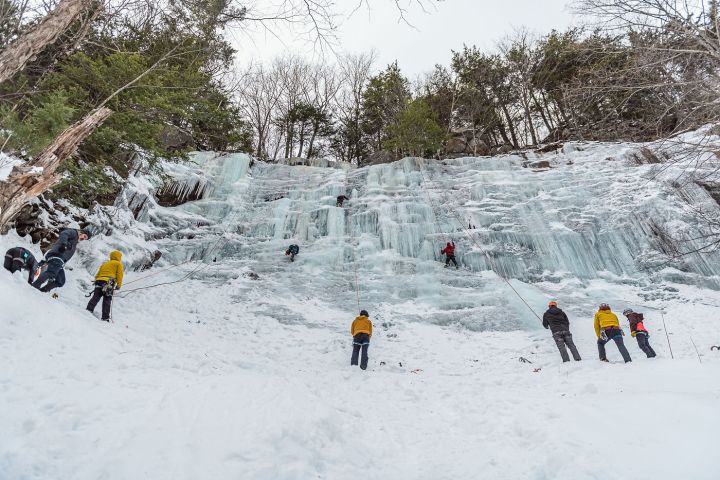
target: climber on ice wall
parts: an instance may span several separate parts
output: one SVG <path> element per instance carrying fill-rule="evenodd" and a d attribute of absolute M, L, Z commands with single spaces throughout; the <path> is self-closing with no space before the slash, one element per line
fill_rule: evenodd
<path fill-rule="evenodd" d="M 341 195 L 337 197 L 336 202 L 336 206 L 338 207 L 342 207 L 344 202 L 345 201 L 350 199 L 345 195 Z"/>
<path fill-rule="evenodd" d="M 445 268 L 447 268 L 450 262 L 453 262 L 457 270 L 459 267 L 455 257 L 455 246 L 454 241 L 449 241 L 451 242 L 447 242 L 446 247 L 441 250 L 441 254 L 446 255 Z"/>
<path fill-rule="evenodd" d="M 285 253 L 286 256 L 290 256 L 290 258 L 291 262 L 295 262 L 294 261 L 295 256 L 299 253 L 299 246 L 295 244 L 291 244 L 288 248 Z"/>

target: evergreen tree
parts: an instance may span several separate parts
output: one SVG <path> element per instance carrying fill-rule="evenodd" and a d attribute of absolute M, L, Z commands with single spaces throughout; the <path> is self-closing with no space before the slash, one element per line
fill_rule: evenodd
<path fill-rule="evenodd" d="M 385 148 L 401 155 L 426 156 L 434 156 L 441 147 L 446 136 L 445 131 L 437 122 L 437 116 L 430 106 L 426 98 L 421 97 L 409 102 L 404 110 L 399 114 L 396 122 L 388 127 L 387 132 L 388 137 L 384 142 Z"/>

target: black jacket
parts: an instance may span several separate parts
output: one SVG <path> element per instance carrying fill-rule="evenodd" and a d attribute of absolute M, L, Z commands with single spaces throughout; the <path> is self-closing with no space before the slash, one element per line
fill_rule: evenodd
<path fill-rule="evenodd" d="M 67 262 L 74 256 L 79 240 L 79 231 L 75 229 L 65 229 L 61 231 L 58 239 L 46 253 L 45 256 L 46 259 L 55 258 L 59 258 L 66 262 Z"/>
<path fill-rule="evenodd" d="M 556 307 L 551 307 L 543 314 L 543 325 L 545 329 L 550 328 L 552 333 L 563 332 L 569 332 L 569 321 L 567 315 L 560 309 Z"/>
<path fill-rule="evenodd" d="M 26 249 L 21 247 L 15 247 L 7 251 L 5 255 L 4 267 L 12 273 L 23 269 L 29 272 L 28 281 L 30 283 L 32 282 L 37 265 L 37 261 L 32 253 Z"/>

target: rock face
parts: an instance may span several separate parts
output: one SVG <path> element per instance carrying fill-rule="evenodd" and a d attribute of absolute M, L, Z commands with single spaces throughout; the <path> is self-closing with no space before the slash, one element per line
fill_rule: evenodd
<path fill-rule="evenodd" d="M 504 144 L 499 146 L 492 149 L 492 155 L 497 155 L 506 154 L 511 152 L 515 149 L 510 145 Z"/>
<path fill-rule="evenodd" d="M 167 125 L 160 134 L 160 139 L 163 144 L 170 152 L 196 148 L 194 140 L 190 133 L 178 127 L 171 125 Z"/>
<path fill-rule="evenodd" d="M 18 234 L 22 237 L 29 235 L 33 243 L 40 245 L 41 251 L 45 252 L 49 247 L 58 237 L 59 231 L 66 226 L 68 217 L 78 223 L 82 229 L 88 225 L 87 219 L 72 213 L 66 208 L 60 204 L 49 205 L 41 196 L 36 201 L 25 206 L 12 221 L 11 227 L 15 228 Z M 59 218 L 62 215 L 63 219 Z"/>
<path fill-rule="evenodd" d="M 465 153 L 468 146 L 468 144 L 464 137 L 454 137 L 450 138 L 446 144 L 445 151 L 449 154 L 458 154 Z"/>
<path fill-rule="evenodd" d="M 540 161 L 536 161 L 529 164 L 530 167 L 536 169 L 545 169 L 550 168 L 550 162 L 546 160 L 538 160 Z"/>
<path fill-rule="evenodd" d="M 374 165 L 391 163 L 395 161 L 399 160 L 398 156 L 392 152 L 385 150 L 381 150 L 371 154 L 362 161 L 362 166 Z"/>
<path fill-rule="evenodd" d="M 468 143 L 465 152 L 474 156 L 489 156 L 491 152 L 489 147 L 486 142 L 481 139 L 477 138 L 472 138 Z"/>

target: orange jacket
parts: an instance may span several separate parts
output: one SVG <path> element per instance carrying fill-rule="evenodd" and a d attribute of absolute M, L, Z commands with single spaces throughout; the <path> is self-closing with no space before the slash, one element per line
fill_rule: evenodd
<path fill-rule="evenodd" d="M 360 333 L 365 333 L 372 337 L 372 323 L 368 317 L 364 316 L 358 316 L 353 322 L 351 328 L 351 334 L 354 338 L 354 336 Z"/>

